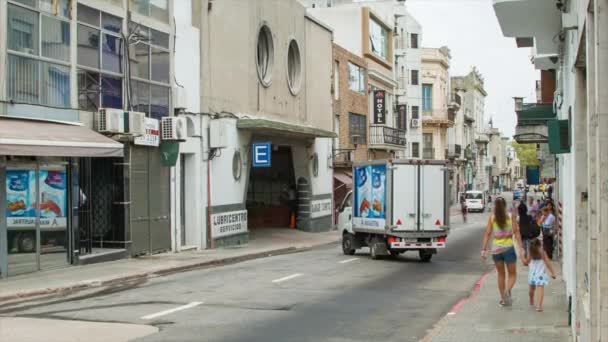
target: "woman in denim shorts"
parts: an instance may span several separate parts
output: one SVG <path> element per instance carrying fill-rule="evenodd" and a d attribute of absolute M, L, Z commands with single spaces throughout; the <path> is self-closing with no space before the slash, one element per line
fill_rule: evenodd
<path fill-rule="evenodd" d="M 487 245 L 492 236 L 492 256 L 498 275 L 498 287 L 501 298 L 499 306 L 510 306 L 512 302 L 511 297 L 511 291 L 516 281 L 516 268 L 517 256 L 514 244 L 514 238 L 517 242 L 519 247 L 520 255 L 523 255 L 521 236 L 520 235 L 515 212 L 512 210 L 511 217 L 507 214 L 506 205 L 506 201 L 501 197 L 496 197 L 494 204 L 493 213 L 490 217 L 487 224 L 482 246 L 481 257 L 485 260 L 487 257 Z M 508 271 L 508 284 L 506 284 L 506 274 Z"/>

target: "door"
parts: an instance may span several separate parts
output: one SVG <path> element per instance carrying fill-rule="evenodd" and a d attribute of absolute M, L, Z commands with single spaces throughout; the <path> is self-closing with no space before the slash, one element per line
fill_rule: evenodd
<path fill-rule="evenodd" d="M 352 192 L 349 192 L 343 201 L 338 210 L 338 229 L 341 233 L 345 231 L 352 232 L 352 202 L 353 196 Z"/>
<path fill-rule="evenodd" d="M 392 200 L 393 206 L 392 217 L 392 224 L 397 228 L 394 230 L 407 231 L 418 230 L 418 192 L 418 165 L 400 164 L 395 164 L 393 171 L 393 185 Z"/>
<path fill-rule="evenodd" d="M 68 219 L 70 211 L 68 205 L 68 175 L 66 163 L 54 163 L 42 162 L 23 163 L 10 165 L 4 171 L 4 180 L 6 203 L 4 226 L 6 232 L 0 239 L 4 239 L 0 246 L 7 246 L 0 253 L 6 255 L 3 265 L 7 275 L 14 275 L 46 269 L 63 267 L 69 264 L 70 240 Z"/>
<path fill-rule="evenodd" d="M 169 168 L 161 165 L 160 152 L 157 148 L 134 146 L 131 150 L 131 223 L 132 255 L 138 255 L 171 249 L 170 225 Z"/>
<path fill-rule="evenodd" d="M 449 192 L 448 188 L 447 173 L 447 168 L 443 165 L 421 165 L 420 168 L 420 230 L 436 230 L 442 226 L 448 225 L 446 221 L 447 200 L 446 196 Z"/>

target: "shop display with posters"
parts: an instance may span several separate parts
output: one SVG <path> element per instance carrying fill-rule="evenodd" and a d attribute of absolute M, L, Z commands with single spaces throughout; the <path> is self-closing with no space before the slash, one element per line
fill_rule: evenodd
<path fill-rule="evenodd" d="M 355 167 L 354 171 L 356 184 L 354 197 L 356 205 L 354 209 L 354 217 L 353 221 L 357 226 L 374 229 L 384 229 L 386 220 L 386 165 L 367 165 L 369 166 Z"/>
<path fill-rule="evenodd" d="M 7 205 L 6 210 L 7 222 L 8 228 L 21 227 L 35 227 L 36 223 L 36 209 L 40 208 L 40 228 L 56 228 L 67 227 L 66 204 L 67 196 L 66 175 L 64 171 L 49 171 L 43 170 L 38 173 L 39 187 L 40 194 L 39 199 L 39 205 L 36 199 L 36 172 L 28 170 L 8 170 L 6 173 L 6 183 Z"/>

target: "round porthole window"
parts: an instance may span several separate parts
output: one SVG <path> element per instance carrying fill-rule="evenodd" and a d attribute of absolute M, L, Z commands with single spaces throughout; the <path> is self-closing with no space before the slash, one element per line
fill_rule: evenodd
<path fill-rule="evenodd" d="M 238 181 L 241 178 L 242 166 L 241 154 L 240 151 L 235 151 L 233 157 L 232 166 L 232 170 L 234 179 Z"/>
<path fill-rule="evenodd" d="M 289 89 L 292 94 L 295 95 L 297 94 L 300 88 L 301 78 L 301 60 L 299 47 L 296 40 L 291 40 L 289 45 L 288 52 L 288 61 L 287 76 Z"/>
<path fill-rule="evenodd" d="M 316 153 L 314 153 L 312 160 L 312 166 L 313 176 L 316 177 L 318 176 L 319 167 L 319 163 L 318 154 Z"/>
<path fill-rule="evenodd" d="M 274 61 L 274 47 L 272 34 L 267 25 L 263 25 L 258 32 L 257 45 L 256 60 L 258 76 L 262 84 L 266 87 L 270 86 L 271 82 L 271 78 Z"/>

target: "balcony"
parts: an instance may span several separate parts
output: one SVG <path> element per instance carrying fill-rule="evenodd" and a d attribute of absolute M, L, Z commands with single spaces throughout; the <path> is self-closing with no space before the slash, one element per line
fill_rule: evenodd
<path fill-rule="evenodd" d="M 447 128 L 455 126 L 454 125 L 453 117 L 450 116 L 447 109 L 443 109 L 439 110 L 435 109 L 431 111 L 423 111 L 422 116 L 423 126 L 439 126 Z"/>
<path fill-rule="evenodd" d="M 524 104 L 516 111 L 517 115 L 518 121 L 514 138 L 518 143 L 544 143 L 548 141 L 548 133 L 547 122 L 556 118 L 553 108 L 551 104 Z"/>
<path fill-rule="evenodd" d="M 537 55 L 550 54 L 557 54 L 559 51 L 559 40 L 555 40 L 555 34 L 561 30 L 562 17 L 562 13 L 557 9 L 555 1 L 523 0 L 494 0 L 493 5 L 499 24 L 505 37 L 522 38 L 535 38 L 534 41 Z"/>
<path fill-rule="evenodd" d="M 433 148 L 423 148 L 423 159 L 431 159 L 431 160 L 435 159 L 435 149 Z"/>
<path fill-rule="evenodd" d="M 382 125 L 370 125 L 370 140 L 369 142 L 370 148 L 391 150 L 398 149 L 404 149 L 406 145 L 406 131 Z"/>

